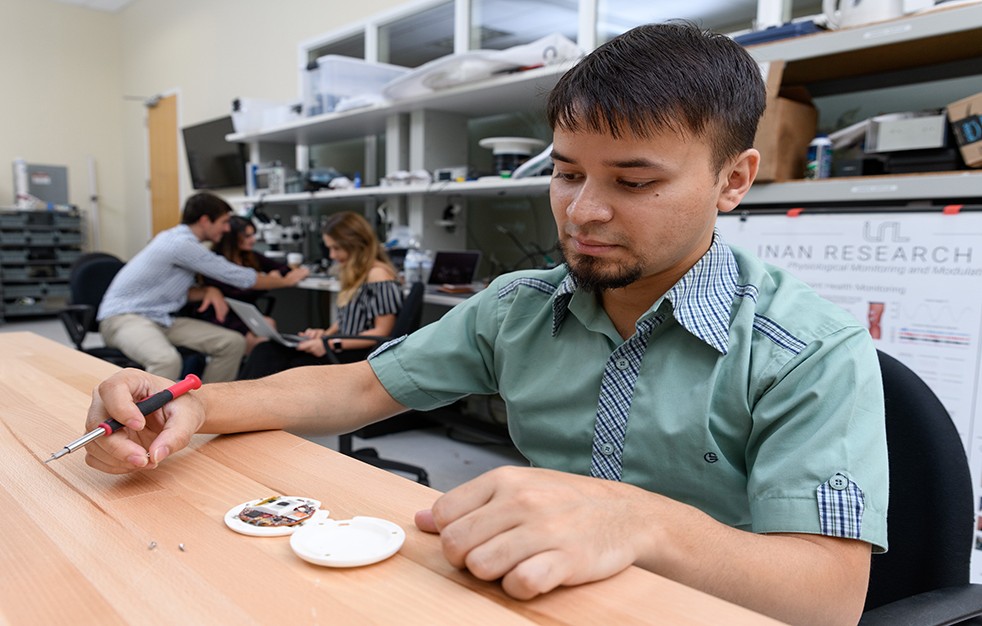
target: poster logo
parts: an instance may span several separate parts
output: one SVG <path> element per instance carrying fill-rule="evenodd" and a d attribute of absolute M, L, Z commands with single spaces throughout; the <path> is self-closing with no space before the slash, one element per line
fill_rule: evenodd
<path fill-rule="evenodd" d="M 893 221 L 881 222 L 875 225 L 870 221 L 865 221 L 863 228 L 863 239 L 868 242 L 877 243 L 883 242 L 900 243 L 905 243 L 910 241 L 909 237 L 902 236 L 900 233 L 901 225 L 899 221 Z"/>

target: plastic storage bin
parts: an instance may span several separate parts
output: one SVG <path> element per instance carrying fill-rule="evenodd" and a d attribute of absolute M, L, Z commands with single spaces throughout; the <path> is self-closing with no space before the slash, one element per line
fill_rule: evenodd
<path fill-rule="evenodd" d="M 55 258 L 58 262 L 67 263 L 73 263 L 78 260 L 81 255 L 81 251 L 67 250 L 57 250 L 55 253 Z"/>
<path fill-rule="evenodd" d="M 231 115 L 234 129 L 236 133 L 244 133 L 257 132 L 262 129 L 264 120 L 268 110 L 274 109 L 280 104 L 275 102 L 251 98 L 236 98 L 232 103 Z"/>
<path fill-rule="evenodd" d="M 27 226 L 28 218 L 26 214 L 22 213 L 16 213 L 14 214 L 0 214 L 0 227 L 14 228 Z"/>
<path fill-rule="evenodd" d="M 355 103 L 367 105 L 382 100 L 382 91 L 387 83 L 409 72 L 411 69 L 388 64 L 367 62 L 361 59 L 339 55 L 325 55 L 308 65 L 306 79 L 304 83 L 304 107 L 307 116 L 331 112 Z"/>
<path fill-rule="evenodd" d="M 290 122 L 301 118 L 301 103 L 297 102 L 289 103 L 283 103 L 247 98 L 238 98 L 232 101 L 232 111 L 231 115 L 234 129 L 236 133 L 247 133 L 258 132 Z"/>
<path fill-rule="evenodd" d="M 28 251 L 24 249 L 5 250 L 5 249 L 0 251 L 0 262 L 25 262 L 29 259 Z"/>

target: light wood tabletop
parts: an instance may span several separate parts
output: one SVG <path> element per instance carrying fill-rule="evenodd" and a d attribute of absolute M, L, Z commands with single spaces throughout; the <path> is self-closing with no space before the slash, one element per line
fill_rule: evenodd
<path fill-rule="evenodd" d="M 0 536 L 0 624 L 439 624 L 756 624 L 776 623 L 755 613 L 635 567 L 604 581 L 556 591 L 527 602 L 506 597 L 498 583 L 481 581 L 449 565 L 440 552 L 438 537 L 416 530 L 413 513 L 430 505 L 440 493 L 282 431 L 219 436 L 196 436 L 189 448 L 172 456 L 156 470 L 125 476 L 106 475 L 86 466 L 83 449 L 45 465 L 43 460 L 83 433 L 85 414 L 95 385 L 118 369 L 114 366 L 32 333 L 0 332 L 0 504 L 4 521 Z M 233 505 L 272 495 L 303 496 L 320 500 L 333 519 L 369 516 L 390 520 L 405 529 L 407 539 L 397 555 L 376 564 L 352 568 L 327 568 L 302 561 L 290 548 L 289 537 L 251 537 L 231 531 L 222 520 Z"/>

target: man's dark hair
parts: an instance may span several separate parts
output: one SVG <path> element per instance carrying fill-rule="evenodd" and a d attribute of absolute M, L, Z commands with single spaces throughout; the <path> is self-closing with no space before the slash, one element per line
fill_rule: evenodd
<path fill-rule="evenodd" d="M 726 160 L 753 146 L 757 125 L 765 107 L 765 88 L 759 66 L 743 48 L 727 36 L 701 30 L 691 23 L 674 21 L 669 23 L 638 26 L 600 46 L 564 75 L 550 94 L 547 106 L 548 121 L 553 129 L 607 133 L 615 137 L 631 134 L 644 138 L 666 130 L 706 138 L 711 142 L 715 167 L 718 171 Z"/>
<path fill-rule="evenodd" d="M 196 223 L 202 216 L 206 216 L 215 221 L 226 213 L 232 212 L 232 207 L 223 199 L 213 194 L 203 192 L 190 196 L 185 203 L 182 215 L 182 223 L 189 225 Z"/>

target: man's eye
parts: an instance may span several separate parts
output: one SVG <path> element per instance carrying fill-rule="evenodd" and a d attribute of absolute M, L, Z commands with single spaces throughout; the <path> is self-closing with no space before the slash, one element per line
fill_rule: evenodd
<path fill-rule="evenodd" d="M 617 182 L 621 185 L 630 189 L 643 189 L 653 184 L 656 181 L 649 180 L 643 181 L 639 181 L 623 180 L 623 179 Z"/>
<path fill-rule="evenodd" d="M 577 176 L 576 174 L 556 171 L 554 173 L 554 178 L 568 181 L 575 180 Z"/>

